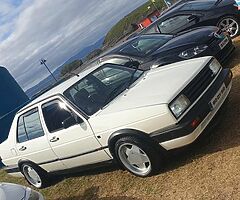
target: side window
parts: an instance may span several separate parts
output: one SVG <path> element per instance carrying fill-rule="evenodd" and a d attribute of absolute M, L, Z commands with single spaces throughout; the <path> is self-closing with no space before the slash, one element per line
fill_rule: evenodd
<path fill-rule="evenodd" d="M 190 15 L 180 15 L 173 17 L 166 20 L 162 22 L 158 25 L 161 33 L 171 33 L 180 28 L 184 26 L 189 23 L 189 22 L 188 18 L 189 20 Z"/>
<path fill-rule="evenodd" d="M 42 106 L 42 110 L 44 119 L 49 132 L 51 133 L 59 130 L 64 129 L 63 122 L 64 124 L 64 121 L 69 119 L 73 117 L 71 112 L 63 102 L 59 100 L 54 100 L 52 101 L 47 103 Z"/>
<path fill-rule="evenodd" d="M 145 31 L 145 32 L 142 33 L 147 34 L 159 33 L 158 27 L 155 25 L 153 26 Z"/>
<path fill-rule="evenodd" d="M 43 131 L 39 116 L 39 113 L 37 108 L 34 109 L 20 116 L 18 122 L 18 131 L 17 136 L 19 144 L 20 143 L 30 140 L 40 137 L 44 135 L 44 131 Z"/>

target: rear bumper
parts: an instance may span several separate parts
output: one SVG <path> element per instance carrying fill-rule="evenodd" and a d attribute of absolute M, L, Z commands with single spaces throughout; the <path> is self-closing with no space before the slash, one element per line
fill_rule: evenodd
<path fill-rule="evenodd" d="M 164 149 L 169 150 L 185 146 L 195 141 L 198 137 L 204 130 L 211 121 L 218 111 L 222 106 L 228 95 L 231 89 L 232 83 L 232 72 L 228 69 L 223 69 L 217 78 L 207 91 L 198 101 L 186 115 L 183 119 L 182 119 L 175 125 L 171 127 L 151 133 L 150 136 L 161 145 Z M 219 90 L 223 85 L 224 83 L 226 87 L 226 90 L 217 104 L 213 110 L 211 107 L 210 102 L 214 97 Z"/>

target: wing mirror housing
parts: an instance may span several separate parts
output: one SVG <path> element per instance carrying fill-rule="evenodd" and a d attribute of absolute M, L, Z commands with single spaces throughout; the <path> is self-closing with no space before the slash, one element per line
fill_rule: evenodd
<path fill-rule="evenodd" d="M 66 119 L 62 122 L 64 129 L 66 129 L 77 124 L 80 124 L 84 122 L 80 117 L 76 116 L 76 117 L 72 115 Z"/>
<path fill-rule="evenodd" d="M 130 62 L 126 62 L 124 65 L 124 66 L 132 68 L 138 68 L 140 66 L 140 62 L 136 61 L 128 61 Z"/>

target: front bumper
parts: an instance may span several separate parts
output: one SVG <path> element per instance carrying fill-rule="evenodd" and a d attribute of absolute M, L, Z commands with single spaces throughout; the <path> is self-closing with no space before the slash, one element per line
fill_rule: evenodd
<path fill-rule="evenodd" d="M 232 73 L 230 69 L 223 69 L 217 78 L 214 82 L 204 94 L 192 108 L 176 125 L 167 128 L 163 130 L 160 130 L 150 134 L 150 136 L 156 141 L 164 148 L 167 150 L 178 148 L 189 144 L 195 141 L 198 137 L 204 130 L 211 121 L 223 104 L 227 97 L 230 91 L 232 84 Z M 221 98 L 213 109 L 211 108 L 210 104 L 211 100 L 215 97 L 216 94 L 223 85 L 225 83 L 226 89 Z"/>

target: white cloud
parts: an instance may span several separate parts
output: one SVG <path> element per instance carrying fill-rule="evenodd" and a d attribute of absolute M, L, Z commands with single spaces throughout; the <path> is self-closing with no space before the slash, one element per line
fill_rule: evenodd
<path fill-rule="evenodd" d="M 0 29 L 6 29 L 6 34 L 12 28 L 11 35 L 6 39 L 0 43 L 0 65 L 6 66 L 10 70 L 17 80 L 25 89 L 30 87 L 35 84 L 48 75 L 45 69 L 39 63 L 39 59 L 43 57 L 48 60 L 48 65 L 55 68 L 86 46 L 96 42 L 102 36 L 122 17 L 138 6 L 147 1 L 145 0 L 84 0 L 40 0 L 29 1 L 31 0 L 25 0 L 20 6 L 16 8 L 14 16 L 10 22 L 0 25 Z M 9 10 L 0 6 L 0 14 L 2 9 L 6 13 L 13 8 L 9 6 Z"/>

